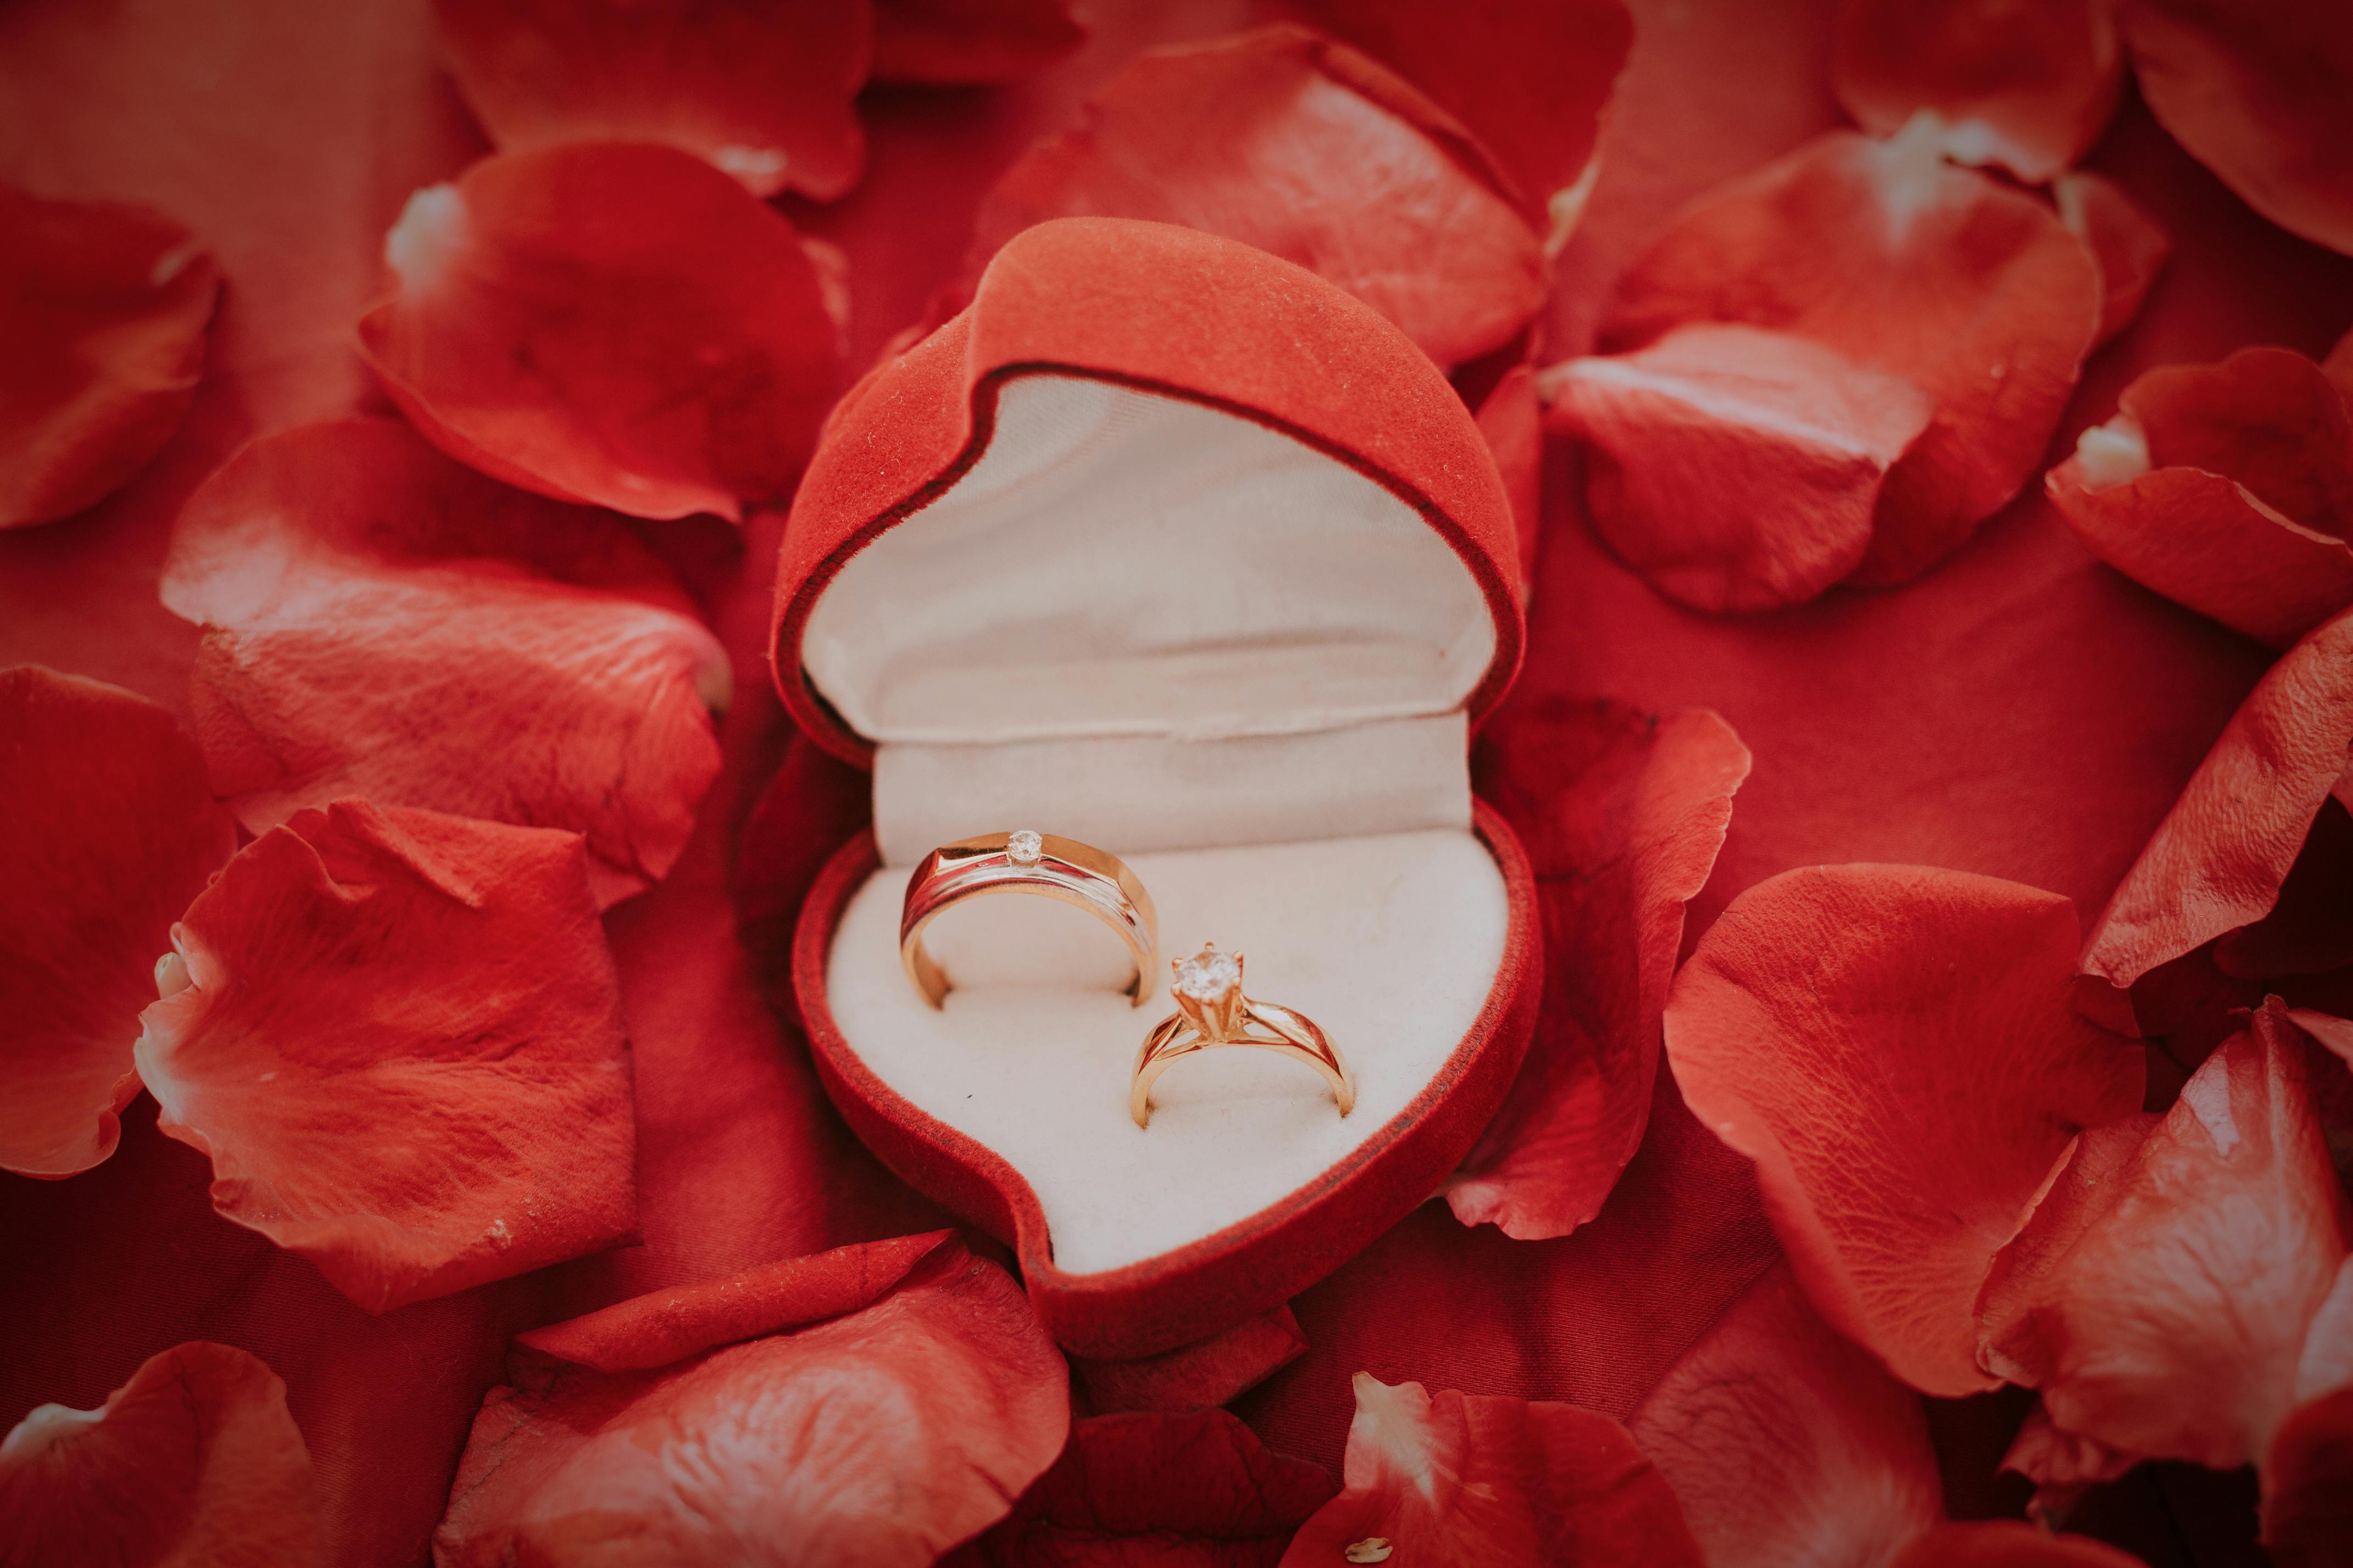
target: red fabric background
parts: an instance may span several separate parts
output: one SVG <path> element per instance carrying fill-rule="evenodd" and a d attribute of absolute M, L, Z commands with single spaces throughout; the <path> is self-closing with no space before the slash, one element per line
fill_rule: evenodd
<path fill-rule="evenodd" d="M 648 532 L 705 593 L 738 668 L 726 771 L 670 882 L 608 915 L 638 1059 L 644 1246 L 370 1319 L 302 1261 L 211 1215 L 202 1157 L 156 1133 L 152 1101 L 134 1101 L 113 1159 L 68 1184 L 1 1177 L 0 1426 L 46 1400 L 94 1407 L 155 1351 L 199 1336 L 251 1349 L 280 1374 L 317 1467 L 335 1562 L 417 1562 L 481 1391 L 496 1379 L 506 1335 L 643 1290 L 848 1241 L 928 1228 L 937 1219 L 858 1150 L 816 1090 L 805 1052 L 764 1006 L 726 896 L 731 839 L 784 739 L 763 660 L 774 517 L 733 541 L 698 525 Z M 2263 651 L 2097 567 L 2034 490 L 1920 584 L 1753 620 L 1710 620 L 1671 608 L 1601 552 L 1567 509 L 1573 489 L 1556 453 L 1523 697 L 1552 690 L 1722 711 L 1757 756 L 1714 879 L 1694 906 L 1686 947 L 1736 891 L 1793 864 L 1868 858 L 1935 862 L 2035 883 L 2096 910 L 2264 662 Z M 483 147 L 431 63 L 425 7 L 414 0 L 248 0 L 229 16 L 166 0 L 18 0 L 0 10 L 0 174 L 39 191 L 151 202 L 199 234 L 228 279 L 197 409 L 155 466 L 88 517 L 0 539 L 0 663 L 29 658 L 132 686 L 184 714 L 195 634 L 153 598 L 176 503 L 242 437 L 303 419 L 382 407 L 349 348 L 351 324 L 375 286 L 379 240 L 411 188 L 448 176 Z M 1572 1398 L 1621 1416 L 1774 1256 L 1746 1166 L 1690 1121 L 1664 1079 L 1650 1139 L 1597 1224 L 1558 1242 L 1516 1243 L 1430 1204 L 1295 1305 L 1311 1349 L 1240 1406 L 1273 1445 L 1337 1468 L 1355 1370 L 1466 1391 Z M 1550 355 L 1577 349 L 1614 277 L 1683 199 L 1835 121 L 1824 80 L 1829 4 L 1645 0 L 1599 187 L 1558 269 Z M 1216 32 L 1254 18 L 1226 0 L 1105 4 L 1088 47 L 1043 76 L 997 91 L 869 90 L 870 174 L 832 207 L 786 204 L 796 222 L 845 247 L 851 260 L 854 363 L 915 316 L 955 264 L 986 183 L 1145 41 Z M 2272 341 L 2317 355 L 2353 321 L 2353 266 L 2261 224 L 2130 105 L 2092 157 L 2172 233 L 2178 250 L 2137 327 L 2093 360 L 2052 448 L 2055 457 L 2141 368 Z M 1985 1422 L 1940 1415 L 1957 1512 L 1991 1505 Z"/>

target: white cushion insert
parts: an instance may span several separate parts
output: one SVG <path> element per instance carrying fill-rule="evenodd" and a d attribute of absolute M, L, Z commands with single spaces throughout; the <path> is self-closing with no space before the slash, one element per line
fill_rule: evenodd
<path fill-rule="evenodd" d="M 1250 844 L 1470 825 L 1467 719 L 1458 711 L 1303 733 L 1194 741 L 1151 736 L 1047 740 L 960 747 L 888 742 L 877 750 L 874 774 L 875 828 L 886 863 L 909 866 L 940 844 L 1027 825 L 1069 837 L 1125 857 L 1138 851 L 1212 844 Z"/>
<path fill-rule="evenodd" d="M 943 1011 L 927 1006 L 902 973 L 895 934 L 908 869 L 882 868 L 849 900 L 829 955 L 827 1001 L 840 1033 L 870 1068 L 916 1107 L 993 1148 L 1025 1176 L 1041 1201 L 1059 1268 L 1082 1273 L 1117 1268 L 1200 1239 L 1283 1198 L 1343 1158 L 1419 1094 L 1472 1026 L 1491 990 L 1504 948 L 1509 902 L 1499 865 L 1467 828 L 1444 828 L 1237 847 L 1159 851 L 1128 858 L 1158 904 L 1163 950 L 1152 1000 L 1140 1009 L 1113 989 L 1127 973 L 1119 940 L 1082 912 L 1039 897 L 996 896 L 949 910 L 932 925 L 926 942 L 955 983 Z M 1148 1131 L 1129 1120 L 1126 1089 L 1136 1050 L 1150 1026 L 1169 1013 L 1167 961 L 1210 941 L 1246 956 L 1245 991 L 1303 1010 L 1326 1029 L 1355 1073 L 1359 1100 L 1351 1117 L 1339 1118 L 1322 1078 L 1308 1067 L 1261 1051 L 1223 1048 L 1176 1064 L 1158 1081 Z"/>

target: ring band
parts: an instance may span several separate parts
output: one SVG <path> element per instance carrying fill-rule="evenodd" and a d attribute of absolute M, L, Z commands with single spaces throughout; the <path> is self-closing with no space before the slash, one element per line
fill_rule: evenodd
<path fill-rule="evenodd" d="M 922 945 L 924 928 L 945 909 L 969 899 L 1000 893 L 1029 893 L 1055 899 L 1092 912 L 1116 931 L 1129 949 L 1136 972 L 1126 991 L 1141 1007 L 1152 994 L 1157 931 L 1154 904 L 1142 884 L 1118 858 L 1075 840 L 1026 829 L 979 836 L 936 847 L 918 865 L 907 887 L 901 924 L 902 963 L 912 983 L 934 1008 L 943 1007 L 951 982 Z"/>
<path fill-rule="evenodd" d="M 1172 994 L 1179 1010 L 1153 1027 L 1139 1051 L 1131 1079 L 1131 1115 L 1140 1128 L 1148 1127 L 1151 1087 L 1176 1060 L 1220 1046 L 1253 1046 L 1302 1060 L 1323 1075 L 1331 1088 L 1341 1117 L 1350 1114 L 1356 1098 L 1352 1076 L 1322 1027 L 1294 1009 L 1250 999 L 1241 991 L 1242 954 L 1224 955 L 1208 943 L 1194 958 L 1173 962 Z"/>

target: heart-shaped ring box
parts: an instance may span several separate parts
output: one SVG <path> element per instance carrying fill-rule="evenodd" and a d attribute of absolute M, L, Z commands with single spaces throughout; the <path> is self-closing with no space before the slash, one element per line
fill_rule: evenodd
<path fill-rule="evenodd" d="M 1332 284 L 1255 248 L 1170 225 L 1081 217 L 1038 225 L 1002 248 L 962 315 L 867 377 L 836 410 L 795 501 L 780 558 L 774 650 L 784 700 L 810 738 L 873 773 L 874 827 L 828 861 L 796 926 L 794 983 L 822 1081 L 857 1134 L 909 1184 L 1014 1246 L 1032 1300 L 1062 1345 L 1094 1358 L 1149 1355 L 1219 1332 L 1320 1279 L 1436 1191 L 1501 1104 L 1532 1035 L 1541 968 L 1531 868 L 1510 830 L 1470 792 L 1467 736 L 1514 676 L 1524 636 L 1513 518 L 1492 458 L 1457 394 L 1405 335 Z M 955 986 L 934 1011 L 902 974 L 896 928 L 910 868 L 935 844 L 1029 826 L 1123 856 L 1157 902 L 1162 952 L 1148 1005 L 1130 1005 L 1126 949 L 1084 911 L 1044 898 L 988 897 L 942 913 L 925 940 Z M 1358 1100 L 1345 1120 L 1314 1071 L 1270 1051 L 1208 1050 L 1159 1079 L 1148 1130 L 1129 1119 L 1128 1079 L 1142 1037 L 1170 1008 L 1168 961 L 1210 942 L 1246 957 L 1245 991 L 1320 1022 L 1354 1069 Z"/>

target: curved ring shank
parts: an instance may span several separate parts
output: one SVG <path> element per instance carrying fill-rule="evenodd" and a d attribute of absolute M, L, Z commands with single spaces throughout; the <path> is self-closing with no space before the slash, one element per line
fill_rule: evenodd
<path fill-rule="evenodd" d="M 1114 856 L 1058 835 L 1040 835 L 1040 854 L 1029 862 L 1014 861 L 1007 849 L 1011 835 L 997 832 L 940 847 L 919 863 L 907 887 L 901 924 L 902 963 L 911 981 L 934 1008 L 942 1007 L 952 984 L 923 945 L 923 928 L 945 910 L 975 898 L 1011 892 L 1044 896 L 1085 910 L 1116 931 L 1128 948 L 1137 971 L 1126 990 L 1140 1007 L 1153 994 L 1157 919 L 1150 897 L 1128 868 Z"/>
<path fill-rule="evenodd" d="M 1325 1033 L 1303 1014 L 1277 1005 L 1243 999 L 1242 1017 L 1263 1027 L 1267 1034 L 1237 1034 L 1224 1039 L 1213 1039 L 1199 1031 L 1180 1011 L 1163 1020 L 1147 1037 L 1138 1054 L 1131 1083 L 1131 1115 L 1139 1127 L 1148 1127 L 1151 1089 L 1157 1079 L 1174 1062 L 1205 1050 L 1229 1046 L 1247 1046 L 1271 1050 L 1314 1068 L 1330 1086 L 1340 1114 L 1345 1117 L 1352 1111 L 1355 1097 L 1352 1077 Z"/>

